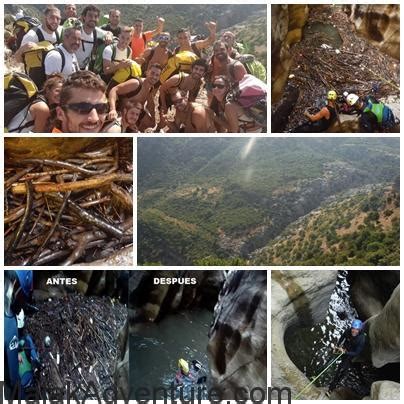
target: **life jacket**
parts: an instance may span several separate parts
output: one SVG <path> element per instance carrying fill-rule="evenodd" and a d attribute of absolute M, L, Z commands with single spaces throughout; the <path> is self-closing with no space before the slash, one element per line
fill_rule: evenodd
<path fill-rule="evenodd" d="M 16 39 L 15 50 L 19 49 L 23 38 L 28 31 L 40 25 L 40 21 L 37 18 L 25 16 L 13 22 L 13 34 Z M 37 34 L 38 36 L 38 31 Z M 39 40 L 39 35 L 38 38 Z"/>
<path fill-rule="evenodd" d="M 367 114 L 372 113 L 376 118 L 377 124 L 383 129 L 389 129 L 395 126 L 395 119 L 394 115 L 392 111 L 388 106 L 383 103 L 378 101 L 372 97 L 367 97 L 365 100 L 366 105 L 362 112 L 363 114 Z"/>
<path fill-rule="evenodd" d="M 59 52 L 61 56 L 62 60 L 62 72 L 65 65 L 65 56 L 63 52 L 60 48 L 56 47 L 48 41 L 41 41 L 36 44 L 34 49 L 28 51 L 23 54 L 23 59 L 25 71 L 28 76 L 35 82 L 36 86 L 40 89 L 42 88 L 46 78 L 44 63 L 46 55 L 51 51 L 55 50 Z"/>
<path fill-rule="evenodd" d="M 160 77 L 160 82 L 163 83 L 171 77 L 176 74 L 182 71 L 183 72 L 190 73 L 192 64 L 195 60 L 199 59 L 195 53 L 188 51 L 182 51 L 169 58 L 167 64 L 162 71 Z"/>
<path fill-rule="evenodd" d="M 39 94 L 37 86 L 31 78 L 25 74 L 17 72 L 10 72 L 4 76 L 4 118 L 5 132 L 18 132 L 27 127 L 32 126 L 33 122 L 27 122 L 15 128 L 9 128 L 8 125 L 17 114 L 25 108 L 27 108 L 27 113 L 30 106 L 37 102 L 44 101 L 44 99 Z"/>

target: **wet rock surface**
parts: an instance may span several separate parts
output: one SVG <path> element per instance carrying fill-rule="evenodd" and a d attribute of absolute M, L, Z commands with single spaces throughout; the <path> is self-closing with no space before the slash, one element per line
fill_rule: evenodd
<path fill-rule="evenodd" d="M 307 19 L 309 9 L 307 5 L 272 5 L 271 10 L 271 43 L 272 77 L 271 81 L 272 87 L 272 102 L 278 101 L 282 94 L 284 86 L 287 80 L 287 76 L 292 63 L 292 58 L 290 52 L 290 46 L 295 43 L 301 40 L 303 28 Z"/>
<path fill-rule="evenodd" d="M 399 271 L 349 271 L 347 278 L 352 287 L 347 283 L 348 298 L 358 305 L 359 315 L 353 306 L 344 308 L 344 303 L 333 308 L 337 317 L 333 321 L 341 321 L 344 330 L 349 326 L 352 317 L 365 320 L 372 315 L 366 322 L 367 346 L 361 356 L 355 362 L 344 380 L 332 394 L 331 399 L 359 399 L 369 395 L 371 389 L 372 398 L 378 396 L 378 387 L 385 379 L 394 384 L 398 380 L 400 328 L 399 314 Z M 329 278 L 327 282 L 328 271 L 289 271 L 285 274 L 281 271 L 272 271 L 272 386 L 280 386 L 289 385 L 296 395 L 310 382 L 290 359 L 285 348 L 285 343 L 290 344 L 284 333 L 297 326 L 301 327 L 314 325 L 319 320 L 314 318 L 313 314 L 321 314 L 330 303 L 330 289 L 335 286 L 335 279 Z M 321 399 L 325 398 L 323 388 L 311 387 L 305 390 L 301 398 L 312 399 L 316 398 Z M 340 325 L 336 324 L 328 330 L 324 327 L 324 338 L 331 341 L 336 338 L 333 334 Z M 305 290 L 306 302 L 303 306 L 298 303 Z M 324 347 L 317 345 L 316 339 L 313 346 L 320 352 Z M 321 304 L 311 307 L 321 297 L 325 298 Z M 310 293 L 310 275 L 317 288 L 312 287 Z M 327 386 L 331 379 L 321 381 L 320 385 Z M 295 334 L 295 338 L 305 338 L 305 334 Z M 318 374 L 317 369 L 310 369 L 311 374 Z M 329 348 L 325 345 L 324 355 Z M 349 308 L 354 313 L 346 313 Z M 304 356 L 303 347 L 300 354 Z M 300 307 L 300 312 L 294 306 Z M 321 328 L 326 324 L 322 322 Z M 323 365 L 318 365 L 321 370 Z M 323 291 L 327 292 L 324 296 Z"/>
<path fill-rule="evenodd" d="M 370 41 L 374 45 L 378 47 L 382 51 L 397 59 L 400 59 L 400 5 L 396 4 L 387 5 L 377 4 L 368 5 L 364 4 L 360 5 L 348 5 L 344 6 L 344 10 L 348 15 L 350 20 L 354 25 L 357 33 Z"/>
<path fill-rule="evenodd" d="M 365 399 L 372 400 L 400 400 L 400 384 L 395 382 L 389 381 L 378 381 L 372 384 L 370 397 L 366 397 Z"/>
<path fill-rule="evenodd" d="M 129 282 L 129 302 L 130 324 L 133 325 L 145 322 L 153 322 L 158 321 L 166 315 L 178 311 L 194 307 L 202 307 L 212 310 L 217 300 L 218 295 L 224 281 L 224 272 L 220 271 L 177 271 L 137 271 L 132 273 Z M 154 284 L 152 280 L 158 278 L 170 279 L 179 278 L 187 279 L 195 278 L 196 285 L 170 284 Z"/>
<path fill-rule="evenodd" d="M 272 362 L 271 373 L 272 377 L 271 386 L 276 387 L 289 386 L 292 392 L 292 396 L 296 395 L 308 384 L 308 380 L 290 359 L 286 351 L 284 343 L 284 333 L 289 327 L 308 326 L 323 320 L 326 314 L 331 295 L 335 286 L 337 271 L 294 271 L 272 271 L 271 294 L 272 320 L 271 324 L 272 332 Z M 312 386 L 305 391 L 305 399 L 316 399 L 322 394 L 316 386 Z"/>
<path fill-rule="evenodd" d="M 390 363 L 400 362 L 400 286 L 398 285 L 395 289 L 390 298 L 380 313 L 370 318 L 366 324 L 368 328 L 369 337 L 371 348 L 371 356 L 372 364 L 378 368 Z"/>
<path fill-rule="evenodd" d="M 266 271 L 231 271 L 228 275 L 219 296 L 219 299 L 214 312 L 214 321 L 209 334 L 208 352 L 211 358 L 211 373 L 213 381 L 213 387 L 218 390 L 222 399 L 235 399 L 235 388 L 245 387 L 248 391 L 255 387 L 266 390 L 267 378 L 267 365 L 266 361 L 267 355 L 267 297 L 266 290 L 267 280 Z"/>

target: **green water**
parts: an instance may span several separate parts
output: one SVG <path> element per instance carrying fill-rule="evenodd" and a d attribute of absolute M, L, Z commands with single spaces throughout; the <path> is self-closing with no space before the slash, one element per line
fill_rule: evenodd
<path fill-rule="evenodd" d="M 314 37 L 312 38 L 318 37 L 319 42 L 325 43 L 332 46 L 334 48 L 339 48 L 342 44 L 342 39 L 339 33 L 337 28 L 336 28 L 330 24 L 319 22 L 313 22 L 304 28 L 304 38 L 310 37 L 308 38 Z"/>
<path fill-rule="evenodd" d="M 136 332 L 130 336 L 130 379 L 131 399 L 139 399 L 139 389 L 148 389 L 151 393 L 153 389 L 162 388 L 169 390 L 178 368 L 177 367 L 178 359 L 183 358 L 190 362 L 195 359 L 201 362 L 209 375 L 209 366 L 207 354 L 208 333 L 214 314 L 206 310 L 188 310 L 177 314 L 169 315 L 160 322 L 142 325 Z M 163 398 L 163 391 L 157 393 L 155 398 Z M 150 400 L 153 395 L 147 395 Z M 143 391 L 141 398 L 145 398 Z"/>

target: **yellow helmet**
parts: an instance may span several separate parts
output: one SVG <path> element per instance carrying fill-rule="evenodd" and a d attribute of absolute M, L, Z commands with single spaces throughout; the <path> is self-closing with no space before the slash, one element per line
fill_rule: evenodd
<path fill-rule="evenodd" d="M 183 373 L 187 375 L 189 372 L 189 366 L 187 361 L 183 359 L 179 359 L 178 363 L 178 367 L 180 368 Z"/>
<path fill-rule="evenodd" d="M 328 91 L 327 95 L 327 99 L 330 100 L 335 100 L 337 99 L 337 95 L 336 91 L 332 90 Z"/>

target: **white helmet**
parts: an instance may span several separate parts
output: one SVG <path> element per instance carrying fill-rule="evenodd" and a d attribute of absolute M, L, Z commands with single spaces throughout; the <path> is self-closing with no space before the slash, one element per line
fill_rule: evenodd
<path fill-rule="evenodd" d="M 20 329 L 24 328 L 25 322 L 25 316 L 24 311 L 22 308 L 20 312 L 16 317 L 17 319 L 17 325 L 18 329 Z"/>
<path fill-rule="evenodd" d="M 346 98 L 347 103 L 349 106 L 353 106 L 359 99 L 359 96 L 353 93 L 351 94 L 349 94 Z"/>

